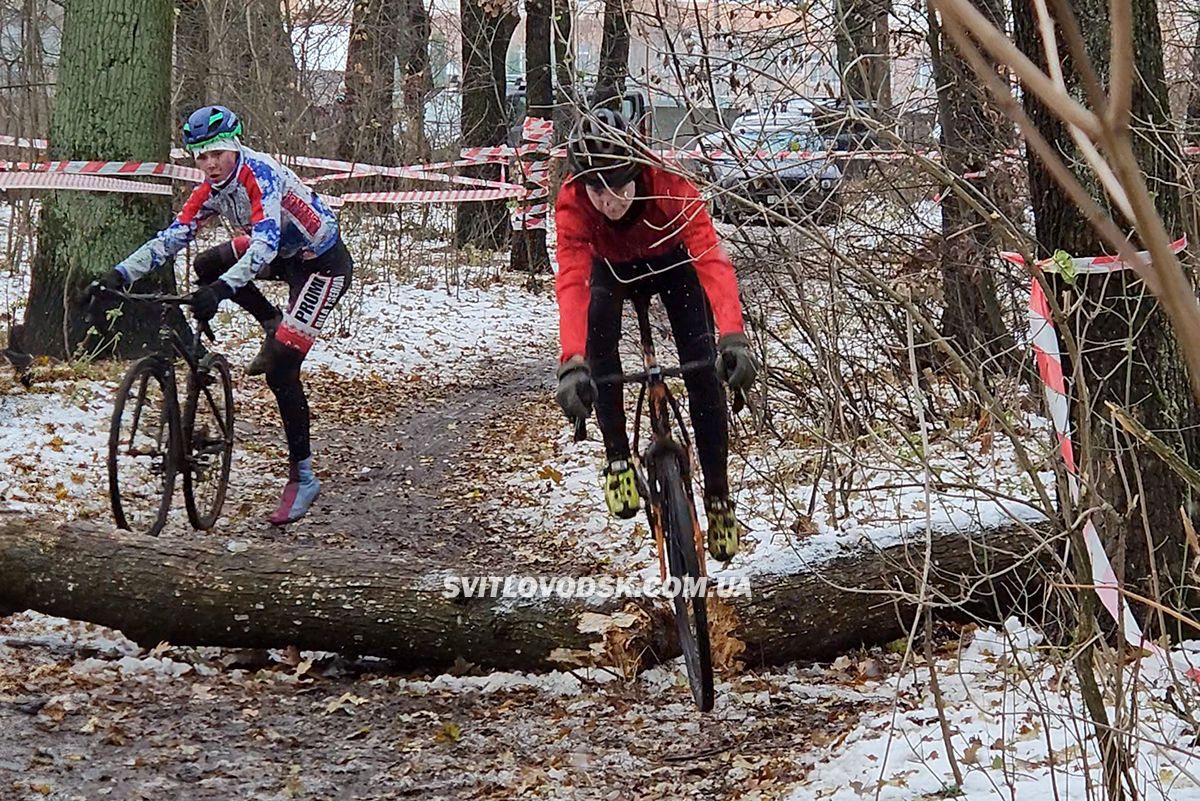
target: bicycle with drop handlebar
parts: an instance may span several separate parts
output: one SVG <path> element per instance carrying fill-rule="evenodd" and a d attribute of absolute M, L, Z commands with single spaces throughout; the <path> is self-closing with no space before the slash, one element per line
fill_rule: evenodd
<path fill-rule="evenodd" d="M 643 409 L 648 407 L 651 441 L 635 462 L 635 478 L 640 496 L 646 499 L 646 514 L 656 542 L 661 579 L 665 580 L 668 572 L 678 583 L 672 601 L 677 633 L 693 700 L 701 711 L 710 712 L 714 703 L 713 667 L 708 625 L 707 582 L 704 538 L 699 525 L 692 486 L 692 445 L 677 402 L 664 379 L 671 377 L 682 377 L 693 372 L 716 369 L 713 362 L 706 360 L 686 363 L 677 367 L 660 367 L 655 354 L 649 319 L 649 297 L 633 298 L 639 325 L 644 369 L 634 373 L 595 377 L 595 385 L 640 384 L 634 424 L 633 452 L 637 454 Z M 576 442 L 587 438 L 586 418 L 574 418 Z M 744 393 L 735 391 L 732 411 L 736 415 L 745 405 Z M 678 429 L 678 438 L 671 430 Z"/>
<path fill-rule="evenodd" d="M 164 527 L 172 501 L 177 474 L 182 474 L 184 499 L 190 524 L 197 530 L 210 530 L 220 515 L 228 487 L 234 440 L 233 382 L 229 364 L 222 355 L 204 350 L 200 335 L 216 342 L 207 321 L 196 321 L 189 342 L 169 323 L 167 311 L 172 307 L 192 306 L 193 295 L 135 294 L 94 284 L 89 289 L 88 318 L 96 323 L 99 299 L 148 304 L 160 313 L 159 341 L 156 351 L 135 361 L 126 371 L 115 400 L 110 425 L 107 462 L 111 507 L 117 527 L 157 536 Z M 176 361 L 181 359 L 186 370 L 186 396 L 181 409 Z"/>

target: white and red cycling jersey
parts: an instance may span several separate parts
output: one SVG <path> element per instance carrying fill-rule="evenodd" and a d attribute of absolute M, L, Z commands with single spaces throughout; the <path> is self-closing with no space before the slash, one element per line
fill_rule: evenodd
<path fill-rule="evenodd" d="M 203 224 L 220 215 L 250 236 L 249 246 L 234 265 L 219 277 L 232 289 L 237 290 L 260 274 L 277 258 L 314 258 L 327 252 L 338 239 L 338 223 L 333 213 L 312 189 L 303 183 L 294 172 L 271 157 L 242 145 L 234 171 L 221 185 L 215 185 L 206 180 L 193 191 L 175 220 L 116 267 L 130 283 L 159 267 L 193 240 Z"/>

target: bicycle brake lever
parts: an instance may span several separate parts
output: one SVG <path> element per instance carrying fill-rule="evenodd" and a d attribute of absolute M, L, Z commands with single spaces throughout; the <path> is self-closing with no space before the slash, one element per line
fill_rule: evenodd
<path fill-rule="evenodd" d="M 215 343 L 215 338 L 208 321 L 201 321 L 199 324 L 199 329 L 202 334 L 207 337 L 210 342 Z"/>

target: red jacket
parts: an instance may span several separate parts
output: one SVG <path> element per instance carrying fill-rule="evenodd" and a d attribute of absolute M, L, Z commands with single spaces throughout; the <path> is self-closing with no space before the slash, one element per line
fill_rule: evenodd
<path fill-rule="evenodd" d="M 561 189 L 556 203 L 557 257 L 559 266 L 556 283 L 560 319 L 561 363 L 576 355 L 585 355 L 590 294 L 589 281 L 594 258 L 601 257 L 617 263 L 664 255 L 681 243 L 692 258 L 700 281 L 712 307 L 720 334 L 745 331 L 735 272 L 696 188 L 686 179 L 656 167 L 647 167 L 643 176 L 645 204 L 638 219 L 630 226 L 615 227 L 594 207 L 582 182 L 570 180 Z"/>

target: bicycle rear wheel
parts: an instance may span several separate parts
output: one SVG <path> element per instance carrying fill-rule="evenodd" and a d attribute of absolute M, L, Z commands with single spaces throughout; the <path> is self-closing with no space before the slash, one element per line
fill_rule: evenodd
<path fill-rule="evenodd" d="M 169 366 L 160 356 L 149 356 L 136 361 L 128 370 L 118 390 L 111 420 L 107 463 L 111 506 L 116 524 L 120 528 L 154 536 L 158 535 L 165 524 L 172 500 L 181 444 L 175 385 Z"/>
<path fill-rule="evenodd" d="M 219 517 L 226 495 L 231 467 L 234 436 L 233 386 L 230 368 L 224 357 L 217 354 L 207 354 L 202 361 L 202 370 L 189 376 L 187 397 L 183 413 L 183 440 L 188 455 L 184 461 L 183 488 L 188 515 L 193 527 L 199 530 L 209 530 Z"/>
<path fill-rule="evenodd" d="M 695 518 L 694 506 L 686 490 L 677 458 L 670 455 L 659 463 L 657 480 L 662 507 L 669 572 L 681 583 L 680 591 L 673 599 L 676 627 L 693 698 L 699 709 L 704 712 L 711 711 L 714 701 L 714 684 L 706 599 L 703 588 L 694 534 Z"/>

